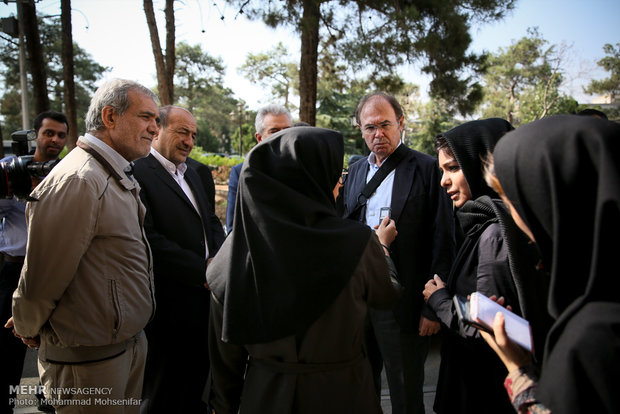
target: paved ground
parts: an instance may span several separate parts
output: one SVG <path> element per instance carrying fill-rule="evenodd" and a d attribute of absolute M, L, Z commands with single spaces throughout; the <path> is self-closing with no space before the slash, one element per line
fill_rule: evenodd
<path fill-rule="evenodd" d="M 432 407 L 435 395 L 435 389 L 439 368 L 440 357 L 439 354 L 439 341 L 434 340 L 425 367 L 425 378 L 424 395 L 426 414 L 433 414 Z M 28 350 L 22 378 L 21 385 L 38 386 L 38 376 L 36 364 L 36 351 Z M 18 398 L 26 403 L 18 405 L 14 411 L 15 414 L 39 413 L 34 395 L 19 395 Z M 389 392 L 384 375 L 383 382 L 381 403 L 384 414 L 391 414 L 391 406 L 389 398 Z"/>

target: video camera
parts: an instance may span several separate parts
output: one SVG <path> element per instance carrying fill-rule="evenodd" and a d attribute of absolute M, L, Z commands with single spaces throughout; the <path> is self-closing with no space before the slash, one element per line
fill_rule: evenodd
<path fill-rule="evenodd" d="M 32 189 L 32 177 L 38 178 L 42 178 L 46 176 L 60 160 L 59 159 L 45 162 L 37 162 L 33 161 L 33 155 L 28 155 L 28 141 L 32 141 L 36 139 L 36 132 L 33 130 L 22 130 L 11 133 L 11 137 L 12 141 L 11 146 L 15 156 L 0 161 L 0 198 L 11 198 L 15 197 L 26 200 Z"/>

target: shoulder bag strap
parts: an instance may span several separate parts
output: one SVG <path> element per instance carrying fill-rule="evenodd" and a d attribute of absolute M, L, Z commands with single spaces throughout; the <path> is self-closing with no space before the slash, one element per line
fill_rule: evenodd
<path fill-rule="evenodd" d="M 404 144 L 400 144 L 397 148 L 380 167 L 358 196 L 356 205 L 351 211 L 347 218 L 355 218 L 363 222 L 365 218 L 365 208 L 368 200 L 376 190 L 381 183 L 406 155 L 407 149 Z"/>

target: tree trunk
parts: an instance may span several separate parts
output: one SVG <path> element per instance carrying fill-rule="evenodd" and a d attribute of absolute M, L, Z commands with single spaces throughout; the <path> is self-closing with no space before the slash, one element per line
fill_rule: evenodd
<path fill-rule="evenodd" d="M 157 25 L 154 13 L 152 0 L 144 0 L 143 5 L 148 25 L 156 68 L 158 84 L 158 88 L 161 104 L 162 105 L 173 105 L 173 100 L 172 92 L 170 89 L 167 74 L 165 59 L 161 46 L 158 33 Z"/>
<path fill-rule="evenodd" d="M 170 104 L 174 104 L 174 76 L 176 59 L 175 44 L 175 25 L 174 8 L 173 6 L 174 0 L 166 0 L 165 10 L 166 30 L 166 42 L 165 63 L 167 88 L 169 92 Z"/>
<path fill-rule="evenodd" d="M 300 111 L 299 109 L 300 120 L 315 126 L 316 120 L 317 78 L 317 69 L 319 34 L 320 0 L 303 0 L 303 15 L 301 23 L 301 51 L 300 70 L 299 74 L 300 80 Z"/>
<path fill-rule="evenodd" d="M 67 144 L 68 151 L 71 151 L 76 145 L 78 134 L 76 101 L 75 96 L 74 69 L 72 33 L 71 12 L 71 0 L 61 0 L 62 48 L 63 79 L 64 87 L 64 108 L 68 121 L 69 130 Z"/>
<path fill-rule="evenodd" d="M 24 28 L 32 78 L 33 90 L 34 108 L 36 114 L 49 110 L 50 106 L 47 88 L 47 80 L 38 28 L 38 24 L 34 0 L 29 0 L 26 2 L 22 3 L 24 20 Z"/>

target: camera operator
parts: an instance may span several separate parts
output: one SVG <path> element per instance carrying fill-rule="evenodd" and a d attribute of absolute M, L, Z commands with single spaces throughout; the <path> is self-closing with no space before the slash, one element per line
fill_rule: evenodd
<path fill-rule="evenodd" d="M 12 295 L 17 286 L 23 264 L 26 250 L 27 230 L 25 215 L 25 200 L 9 199 L 0 199 L 0 253 L 2 257 L 2 266 L 0 270 L 0 321 L 4 324 L 11 316 Z M 34 127 L 36 134 L 36 146 L 32 161 L 41 163 L 56 160 L 63 149 L 65 145 L 69 128 L 66 116 L 60 112 L 48 111 L 40 114 L 34 119 Z M 9 394 L 9 385 L 19 385 L 27 346 L 12 334 L 11 329 L 4 329 L 0 331 L 1 367 L 0 380 L 1 398 L 5 398 L 0 404 L 0 411 L 5 412 L 6 408 L 11 413 L 12 405 L 9 400 L 16 396 Z M 39 184 L 43 177 L 32 177 L 32 188 Z"/>

